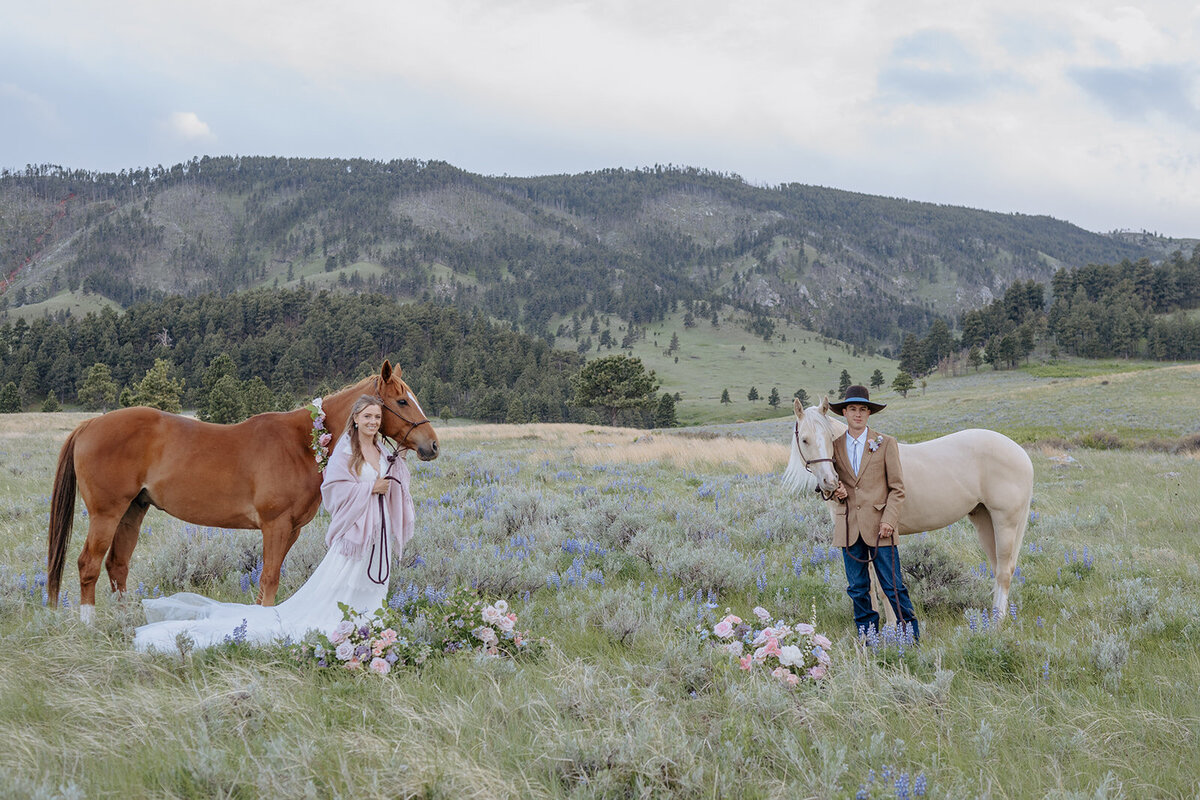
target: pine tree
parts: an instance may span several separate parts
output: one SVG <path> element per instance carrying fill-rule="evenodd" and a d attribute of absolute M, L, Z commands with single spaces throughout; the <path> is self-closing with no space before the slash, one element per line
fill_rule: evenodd
<path fill-rule="evenodd" d="M 760 396 L 756 387 L 752 386 L 749 390 L 747 397 L 750 402 L 754 402 L 760 399 Z"/>
<path fill-rule="evenodd" d="M 729 392 L 726 387 L 722 392 L 720 400 L 721 404 L 727 405 L 731 403 Z"/>
<path fill-rule="evenodd" d="M 892 383 L 892 388 L 905 398 L 907 397 L 907 392 L 913 388 L 915 384 L 913 377 L 901 369 L 897 374 Z"/>
<path fill-rule="evenodd" d="M 182 384 L 170 377 L 171 363 L 164 359 L 156 359 L 153 365 L 138 384 L 133 393 L 133 404 L 157 408 L 172 413 L 179 413 L 182 409 L 180 402 Z"/>
<path fill-rule="evenodd" d="M 781 401 L 781 397 L 777 387 L 772 387 L 768 397 L 768 404 L 772 409 L 777 409 Z"/>
<path fill-rule="evenodd" d="M 0 391 L 0 413 L 17 413 L 21 411 L 21 403 L 17 387 L 14 381 L 9 381 Z"/>
<path fill-rule="evenodd" d="M 853 382 L 851 377 L 847 370 L 843 369 L 841 372 L 839 379 L 839 399 L 845 399 L 847 391 Z"/>
<path fill-rule="evenodd" d="M 274 408 L 275 400 L 269 387 L 260 376 L 254 375 L 245 385 L 243 389 L 243 397 L 245 404 L 245 412 L 247 417 L 270 411 Z"/>
<path fill-rule="evenodd" d="M 654 412 L 654 426 L 657 428 L 667 428 L 674 427 L 678 424 L 676 416 L 675 399 L 670 393 L 663 393 L 660 398 Z"/>
<path fill-rule="evenodd" d="M 242 421 L 247 415 L 242 390 L 237 380 L 234 376 L 227 374 L 218 378 L 209 391 L 207 404 L 204 417 L 209 421 L 220 424 L 230 424 Z"/>
<path fill-rule="evenodd" d="M 41 412 L 51 413 L 61 411 L 61 407 L 54 392 L 50 390 L 41 408 Z"/>
<path fill-rule="evenodd" d="M 88 410 L 106 411 L 114 406 L 118 397 L 118 387 L 112 377 L 111 370 L 107 364 L 97 362 L 90 367 L 84 380 L 79 386 L 77 392 L 77 397 L 80 403 Z"/>
<path fill-rule="evenodd" d="M 806 407 L 810 405 L 809 399 L 805 390 L 802 388 L 796 391 L 793 396 L 796 399 L 800 401 L 801 405 Z"/>
<path fill-rule="evenodd" d="M 870 379 L 870 385 L 872 389 L 877 389 L 883 386 L 885 382 L 885 378 L 880 369 L 875 369 Z"/>

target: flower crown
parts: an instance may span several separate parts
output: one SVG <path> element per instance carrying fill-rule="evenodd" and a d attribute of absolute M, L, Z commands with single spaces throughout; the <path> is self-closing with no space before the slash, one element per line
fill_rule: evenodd
<path fill-rule="evenodd" d="M 332 434 L 327 431 L 324 424 L 325 420 L 325 414 L 322 407 L 322 398 L 316 396 L 306 407 L 312 419 L 312 425 L 310 447 L 312 449 L 319 472 L 324 472 L 329 460 L 329 447 L 332 441 Z"/>

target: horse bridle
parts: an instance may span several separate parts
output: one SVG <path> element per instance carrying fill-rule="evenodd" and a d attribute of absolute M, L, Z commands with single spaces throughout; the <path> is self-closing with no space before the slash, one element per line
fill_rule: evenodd
<path fill-rule="evenodd" d="M 798 429 L 798 419 L 794 426 L 794 437 L 796 444 L 797 451 L 804 462 L 806 470 L 815 475 L 812 471 L 811 466 L 813 464 L 825 462 L 833 464 L 834 460 L 831 458 L 819 458 L 810 460 L 805 458 L 799 442 Z M 830 492 L 826 493 L 821 487 L 819 482 L 814 490 L 822 496 L 823 500 L 827 501 L 832 500 L 835 492 Z"/>
<path fill-rule="evenodd" d="M 421 425 L 431 425 L 430 420 L 426 417 L 416 422 L 406 419 L 397 411 L 391 408 L 387 405 L 388 401 L 383 399 L 382 394 L 382 388 L 383 382 L 381 377 L 377 377 L 376 394 L 382 402 L 382 408 L 397 417 L 400 421 L 408 424 L 409 428 L 398 441 L 397 452 L 401 449 L 413 449 L 407 445 L 408 436 Z"/>

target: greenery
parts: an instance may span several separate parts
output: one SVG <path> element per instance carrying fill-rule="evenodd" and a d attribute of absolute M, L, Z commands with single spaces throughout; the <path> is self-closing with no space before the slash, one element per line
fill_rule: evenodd
<path fill-rule="evenodd" d="M 548 643 L 539 659 L 442 657 L 383 676 L 299 664 L 288 648 L 237 645 L 149 656 L 132 651 L 131 628 L 143 621 L 137 597 L 186 589 L 234 602 L 252 602 L 260 541 L 255 533 L 197 529 L 150 509 L 132 565 L 128 599 L 100 595 L 95 628 L 79 624 L 73 605 L 55 613 L 44 608 L 44 515 L 59 444 L 84 413 L 9 415 L 0 429 L 0 637 L 6 646 L 0 669 L 0 789 L 5 796 L 710 796 L 895 797 L 898 780 L 932 798 L 1009 797 L 1191 797 L 1197 793 L 1200 705 L 1191 676 L 1200 672 L 1200 603 L 1192 567 L 1200 556 L 1190 499 L 1200 474 L 1195 454 L 1144 448 L 1088 449 L 1065 440 L 1117 424 L 1150 440 L 1187 437 L 1195 420 L 1160 412 L 1187 402 L 1200 368 L 1189 365 L 1063 378 L 993 370 L 929 381 L 927 393 L 892 399 L 878 423 L 907 442 L 979 424 L 1022 438 L 1044 425 L 1046 438 L 1028 448 L 1035 470 L 1034 504 L 1012 597 L 1001 623 L 989 610 L 990 581 L 975 533 L 966 522 L 900 542 L 922 622 L 922 647 L 856 646 L 838 553 L 828 549 L 829 515 L 815 494 L 789 495 L 778 485 L 792 428 L 785 419 L 662 433 L 573 425 L 441 426 L 442 455 L 436 462 L 412 464 L 418 529 L 394 575 L 391 602 L 410 609 L 415 598 L 474 583 L 488 599 L 501 598 Z M 827 677 L 789 690 L 765 672 L 747 673 L 727 654 L 696 642 L 726 614 L 759 606 L 789 620 L 816 620 L 831 642 Z M 306 527 L 287 559 L 281 596 L 294 592 L 324 554 L 325 514 Z M 64 590 L 74 604 L 79 584 L 69 569 Z M 761 463 L 746 456 L 752 443 L 770 456 Z M 666 444 L 693 449 L 678 461 Z M 98 736 L 97 718 L 117 720 Z M 82 547 L 82 508 L 73 547 Z"/>
<path fill-rule="evenodd" d="M 122 405 L 160 402 L 199 409 L 201 418 L 232 422 L 261 411 L 292 408 L 298 398 L 358 380 L 389 357 L 404 368 L 404 377 L 428 408 L 450 407 L 452 415 L 503 422 L 514 397 L 520 397 L 528 420 L 556 421 L 573 419 L 571 381 L 583 360 L 480 317 L 435 304 L 400 304 L 380 296 L 296 290 L 257 290 L 223 297 L 209 295 L 136 305 L 121 315 L 107 309 L 78 318 L 5 321 L 0 327 L 0 380 L 26 385 L 28 396 L 41 399 L 51 390 L 63 402 L 97 409 L 109 407 L 115 385 L 131 390 Z M 153 373 L 146 400 L 139 397 L 139 386 Z"/>
<path fill-rule="evenodd" d="M 654 406 L 659 383 L 652 370 L 647 372 L 640 359 L 621 354 L 597 358 L 585 364 L 575 380 L 575 405 L 587 408 L 598 408 L 604 412 L 610 424 L 616 425 L 623 414 L 633 412 L 636 418 L 641 418 L 641 412 Z M 670 406 L 673 419 L 673 400 Z"/>

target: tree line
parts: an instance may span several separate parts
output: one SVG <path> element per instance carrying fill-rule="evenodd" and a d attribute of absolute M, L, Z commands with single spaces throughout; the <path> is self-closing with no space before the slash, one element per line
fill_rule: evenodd
<path fill-rule="evenodd" d="M 1016 367 L 1040 346 L 1051 356 L 1061 353 L 1089 358 L 1143 358 L 1155 360 L 1200 360 L 1200 319 L 1188 313 L 1200 307 L 1200 244 L 1187 257 L 1179 250 L 1155 266 L 1147 258 L 1110 264 L 1093 264 L 1077 269 L 1061 268 L 1053 274 L 1049 287 L 1034 280 L 1012 282 L 1000 299 L 960 315 L 960 336 L 956 338 L 943 320 L 935 320 L 922 339 L 910 333 L 905 336 L 899 352 L 900 371 L 920 377 L 936 369 L 948 370 L 957 359 L 977 369 L 986 362 L 996 369 Z"/>
<path fill-rule="evenodd" d="M 398 364 L 428 413 L 498 422 L 596 421 L 595 410 L 574 406 L 576 376 L 584 360 L 580 355 L 551 348 L 544 341 L 519 333 L 480 314 L 434 303 L 400 304 L 381 295 L 265 289 L 225 296 L 169 297 L 160 302 L 136 304 L 120 315 L 108 308 L 79 318 L 64 314 L 27 322 L 21 318 L 0 324 L 0 382 L 10 405 L 14 396 L 21 408 L 37 407 L 52 394 L 57 401 L 99 409 L 113 405 L 112 394 L 134 403 L 148 375 L 157 386 L 164 380 L 178 384 L 181 404 L 207 413 L 224 403 L 242 411 L 294 408 L 312 395 L 326 393 L 376 370 L 385 357 Z M 221 421 L 232 421 L 224 411 L 216 411 Z"/>

